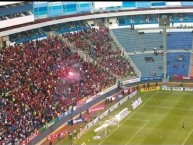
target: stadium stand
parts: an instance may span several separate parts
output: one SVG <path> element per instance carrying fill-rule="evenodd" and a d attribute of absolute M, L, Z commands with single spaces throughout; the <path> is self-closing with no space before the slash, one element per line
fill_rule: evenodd
<path fill-rule="evenodd" d="M 158 76 L 162 76 L 163 74 L 163 55 L 161 54 L 156 55 L 154 54 L 136 54 L 134 55 L 130 55 L 131 58 L 136 65 L 139 69 L 141 72 L 142 77 L 147 77 Z"/>
<path fill-rule="evenodd" d="M 11 42 L 16 42 L 13 46 L 11 45 L 4 49 L 0 49 L 0 123 L 0 145 L 19 144 L 36 131 L 77 104 L 80 99 L 92 96 L 113 85 L 120 79 L 136 77 L 136 74 L 132 66 L 121 50 L 115 43 L 111 37 L 108 28 L 104 27 L 99 29 L 92 28 L 85 22 L 91 18 L 75 22 L 73 17 L 73 22 L 62 23 L 12 34 L 5 38 L 4 42 L 8 44 L 8 37 Z M 109 12 L 116 12 L 121 7 L 109 7 L 98 13 L 91 12 L 91 2 L 87 3 L 87 11 L 85 3 L 73 4 L 74 2 L 66 3 L 60 2 L 60 10 L 57 10 L 57 5 L 52 6 L 46 2 L 34 8 L 32 2 L 23 3 L 0 7 L 0 22 L 30 15 L 39 19 L 34 21 L 34 18 L 28 22 L 7 26 L 1 28 L 1 32 L 7 30 L 11 30 L 19 26 L 29 26 L 32 24 L 39 24 L 53 20 L 59 20 L 72 17 L 85 16 L 85 17 L 96 14 L 109 14 Z M 193 65 L 190 71 L 190 52 L 178 52 L 172 53 L 167 50 L 186 49 L 192 49 L 192 32 L 169 32 L 167 35 L 167 46 L 166 50 L 167 55 L 167 72 L 169 76 L 176 75 L 187 76 L 189 71 L 193 77 Z M 137 30 L 126 28 L 112 29 L 112 31 L 126 52 L 145 51 L 153 51 L 155 48 L 159 50 L 163 49 L 163 33 L 147 33 L 139 34 Z M 164 59 L 163 53 L 144 53 L 128 55 L 137 67 L 141 71 L 142 77 L 163 76 Z M 141 14 L 130 16 L 119 16 L 118 21 L 119 26 L 142 24 L 156 24 L 160 22 L 158 20 L 159 14 Z M 193 13 L 178 14 L 170 14 L 170 18 L 171 22 L 193 22 Z M 86 60 L 80 57 L 78 50 L 82 50 L 88 57 Z M 47 36 L 50 31 L 54 34 L 62 34 L 62 37 L 56 36 Z M 98 18 L 93 18 L 92 22 L 97 23 Z M 92 58 L 95 63 L 91 63 L 88 58 Z M 70 48 L 71 44 L 75 47 L 75 51 Z M 108 25 L 110 18 L 105 19 Z M 54 16 L 64 15 L 59 18 Z M 44 37 L 44 40 L 36 40 Z M 41 16 L 46 19 L 40 19 Z M 116 22 L 116 16 L 113 20 Z M 81 13 L 89 13 L 83 15 Z"/>
<path fill-rule="evenodd" d="M 37 39 L 41 38 L 46 37 L 49 32 L 53 32 L 57 34 L 67 33 L 69 32 L 82 30 L 87 29 L 91 28 L 90 27 L 88 24 L 81 22 L 72 22 L 68 23 L 64 23 L 48 26 L 36 29 L 31 30 L 10 35 L 10 41 L 12 42 L 21 43 L 26 42 Z"/>
<path fill-rule="evenodd" d="M 156 48 L 158 50 L 163 49 L 163 34 L 161 33 L 146 33 L 142 34 L 139 34 L 139 41 L 141 44 L 141 48 L 142 46 L 141 50 L 145 50 L 144 49 L 148 51 L 152 51 Z"/>
<path fill-rule="evenodd" d="M 147 33 L 139 34 L 136 30 L 132 30 L 129 28 L 120 28 L 118 29 L 112 29 L 112 31 L 115 36 L 121 45 L 127 52 L 142 51 L 146 50 L 149 51 L 153 51 L 155 47 L 158 50 L 163 49 L 163 34 L 161 33 Z"/>
<path fill-rule="evenodd" d="M 129 28 L 122 28 L 118 29 L 112 29 L 112 31 L 115 36 L 121 45 L 125 50 L 126 51 L 128 52 L 141 51 L 139 44 L 140 43 L 136 43 L 137 40 L 138 42 L 137 35 L 138 35 L 137 31 L 133 30 L 132 30 Z"/>
<path fill-rule="evenodd" d="M 88 62 L 84 62 L 77 53 L 72 52 L 66 44 L 62 40 L 57 37 L 48 37 L 47 39 L 28 42 L 22 45 L 9 46 L 9 47 L 0 51 L 1 66 L 0 75 L 1 80 L 0 85 L 1 94 L 0 101 L 0 127 L 1 135 L 0 144 L 15 144 L 20 143 L 38 129 L 63 113 L 71 106 L 76 105 L 77 101 L 82 98 L 88 96 L 93 95 L 99 92 L 103 89 L 114 84 L 116 79 L 99 67 Z M 75 78 L 71 80 L 69 77 Z"/>
<path fill-rule="evenodd" d="M 119 27 L 120 26 L 122 26 L 134 24 L 134 25 L 141 24 L 153 24 L 158 23 L 158 20 L 157 15 L 153 14 L 148 14 L 150 15 L 143 15 L 127 16 L 122 16 L 118 18 Z"/>
<path fill-rule="evenodd" d="M 193 16 L 191 13 L 187 14 L 189 13 L 185 14 L 184 14 L 180 13 L 182 14 L 170 14 L 170 18 L 171 22 L 175 23 L 180 22 L 192 22 L 193 20 Z"/>
<path fill-rule="evenodd" d="M 135 76 L 134 70 L 133 69 L 127 59 L 126 59 L 121 55 L 121 51 L 117 48 L 112 49 L 112 38 L 110 37 L 108 28 L 104 27 L 106 28 L 100 28 L 99 30 L 94 28 L 78 32 L 73 34 L 71 33 L 66 33 L 63 37 L 68 40 L 72 43 L 78 48 L 82 50 L 92 58 L 98 63 L 98 65 L 102 66 L 113 74 L 117 77 L 123 78 L 128 77 Z M 77 39 L 80 38 L 82 39 Z"/>
<path fill-rule="evenodd" d="M 11 34 L 10 36 L 10 40 L 11 42 L 22 43 L 26 42 L 40 38 L 46 37 L 47 36 L 45 32 L 40 28 L 39 29 L 35 29 L 31 30 L 18 33 L 14 34 Z"/>
<path fill-rule="evenodd" d="M 135 15 L 134 17 L 133 15 L 133 20 L 134 24 L 142 24 L 146 22 L 146 15 Z"/>
<path fill-rule="evenodd" d="M 173 76 L 171 75 L 175 75 L 188 76 L 189 69 L 190 57 L 190 53 L 186 52 L 177 52 L 173 53 L 169 52 L 171 53 L 167 53 L 167 71 L 168 75 Z"/>
<path fill-rule="evenodd" d="M 167 33 L 166 42 L 167 40 L 167 48 L 168 50 L 181 49 L 192 49 L 192 41 L 193 37 L 192 36 L 192 32 L 171 32 Z"/>
<path fill-rule="evenodd" d="M 189 14 L 181 14 L 183 19 L 183 21 L 188 22 L 193 22 L 193 14 L 191 13 L 187 13 Z"/>

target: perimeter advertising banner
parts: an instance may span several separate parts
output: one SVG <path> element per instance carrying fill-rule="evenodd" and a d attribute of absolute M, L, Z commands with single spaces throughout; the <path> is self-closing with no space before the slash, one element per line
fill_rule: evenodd
<path fill-rule="evenodd" d="M 49 141 L 50 140 L 57 138 L 60 138 L 66 136 L 68 133 L 68 131 L 64 130 L 64 131 L 50 135 L 48 137 Z"/>
<path fill-rule="evenodd" d="M 103 104 L 99 104 L 99 105 L 92 107 L 88 109 L 89 111 L 89 113 L 97 112 L 105 109 L 105 105 Z"/>
<path fill-rule="evenodd" d="M 134 92 L 129 95 L 128 96 L 128 97 L 123 98 L 123 99 L 114 105 L 99 116 L 92 121 L 87 124 L 86 127 L 82 129 L 78 135 L 78 138 L 80 138 L 86 131 L 87 130 L 92 126 L 94 125 L 100 120 L 106 116 L 107 116 L 107 114 L 113 111 L 113 110 L 119 106 L 119 104 L 121 104 L 128 100 L 128 98 L 130 98 L 135 95 L 136 95 L 137 91 Z"/>
<path fill-rule="evenodd" d="M 158 76 L 154 77 L 143 77 L 139 79 L 143 82 L 146 81 L 151 81 L 155 80 L 159 81 L 157 80 L 162 80 L 162 77 L 161 76 Z"/>
<path fill-rule="evenodd" d="M 170 90 L 175 91 L 191 91 L 192 93 L 193 89 L 193 88 L 185 87 L 174 87 L 162 86 L 162 90 L 167 90 L 172 91 Z"/>
<path fill-rule="evenodd" d="M 42 127 L 40 128 L 39 132 L 42 133 L 43 132 L 48 128 L 54 124 L 58 121 L 58 118 L 55 118 L 55 119 L 46 124 Z"/>
<path fill-rule="evenodd" d="M 160 86 L 152 86 L 154 87 L 141 88 L 141 92 L 152 91 L 156 90 L 160 90 Z"/>
<path fill-rule="evenodd" d="M 192 80 L 193 82 L 193 76 L 173 76 L 172 79 L 177 80 Z"/>
<path fill-rule="evenodd" d="M 34 138 L 39 135 L 40 131 L 39 133 L 39 130 L 36 130 L 33 134 L 25 139 L 22 143 L 22 145 L 26 145 Z"/>

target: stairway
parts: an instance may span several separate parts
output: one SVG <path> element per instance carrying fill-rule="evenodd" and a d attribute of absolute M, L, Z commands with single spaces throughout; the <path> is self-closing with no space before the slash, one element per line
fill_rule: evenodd
<path fill-rule="evenodd" d="M 144 46 L 143 46 L 139 35 L 141 35 L 137 32 L 139 31 L 133 30 L 136 31 L 135 33 L 137 40 L 136 42 L 138 43 L 138 47 L 141 48 L 137 50 L 140 50 L 142 52 L 144 50 Z"/>
<path fill-rule="evenodd" d="M 190 58 L 189 71 L 189 76 L 193 76 L 193 53 L 191 53 Z"/>
<path fill-rule="evenodd" d="M 190 58 L 189 69 L 189 76 L 193 76 L 193 39 L 192 42 L 192 46 Z"/>
<path fill-rule="evenodd" d="M 113 39 L 117 47 L 119 47 L 123 53 L 125 58 L 128 59 L 131 65 L 135 71 L 135 72 L 139 78 L 140 76 L 141 78 L 141 72 L 138 68 L 134 63 L 131 58 L 130 58 L 128 54 L 125 50 L 121 45 L 117 39 L 114 35 L 112 31 L 113 30 L 109 30 L 111 38 Z"/>
<path fill-rule="evenodd" d="M 164 62 L 163 67 L 164 78 L 165 76 L 166 78 L 167 70 L 167 47 L 166 43 L 167 45 L 166 40 L 166 28 L 164 28 L 163 31 L 163 45 L 164 57 L 163 62 L 164 60 L 163 64 Z"/>

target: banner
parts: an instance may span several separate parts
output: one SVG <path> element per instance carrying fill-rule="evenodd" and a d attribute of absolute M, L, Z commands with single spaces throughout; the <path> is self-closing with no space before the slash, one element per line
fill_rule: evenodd
<path fill-rule="evenodd" d="M 44 127 L 40 128 L 40 133 L 41 133 L 51 126 L 55 124 L 58 120 L 58 117 L 56 118 L 43 126 Z"/>
<path fill-rule="evenodd" d="M 132 79 L 126 80 L 122 82 L 124 84 L 122 85 L 133 83 L 141 81 L 140 80 L 140 78 L 134 78 L 136 79 Z"/>
<path fill-rule="evenodd" d="M 82 122 L 85 121 L 81 118 L 77 119 L 75 119 L 73 120 L 73 124 L 80 123 L 78 122 Z"/>
<path fill-rule="evenodd" d="M 152 91 L 161 89 L 160 88 L 160 86 L 152 86 L 154 87 L 141 88 L 141 92 Z"/>
<path fill-rule="evenodd" d="M 97 112 L 101 110 L 105 109 L 105 105 L 103 104 L 99 104 L 99 105 L 92 107 L 88 109 L 89 111 L 89 113 Z"/>
<path fill-rule="evenodd" d="M 116 113 L 115 118 L 119 121 L 123 120 L 131 111 L 128 110 L 128 108 L 125 108 L 117 114 Z"/>
<path fill-rule="evenodd" d="M 34 138 L 39 135 L 39 130 L 36 130 L 33 134 L 25 139 L 22 143 L 22 145 L 26 145 L 27 144 Z"/>
<path fill-rule="evenodd" d="M 139 98 L 135 99 L 135 101 L 133 101 L 131 105 L 132 109 L 134 109 L 138 107 L 142 102 L 142 100 L 139 96 Z"/>
<path fill-rule="evenodd" d="M 184 88 L 184 91 L 193 91 L 193 88 Z"/>
<path fill-rule="evenodd" d="M 179 91 L 183 91 L 183 87 L 172 87 L 162 86 L 162 90 L 169 90 L 172 91 L 170 90 Z"/>
<path fill-rule="evenodd" d="M 171 87 L 163 86 L 162 85 L 162 90 L 171 90 Z"/>
<path fill-rule="evenodd" d="M 132 93 L 131 94 L 124 98 L 120 101 L 107 110 L 95 119 L 87 124 L 85 128 L 81 131 L 80 132 L 78 135 L 78 138 L 80 138 L 86 131 L 87 130 L 92 126 L 98 122 L 100 120 L 106 116 L 107 116 L 107 114 L 111 112 L 121 104 L 128 100 L 128 98 L 130 98 L 135 95 L 136 95 L 137 91 L 136 91 Z"/>
<path fill-rule="evenodd" d="M 183 87 L 172 87 L 162 86 L 162 90 L 168 90 L 172 91 L 170 90 L 177 91 L 193 91 L 193 88 Z"/>
<path fill-rule="evenodd" d="M 193 80 L 193 76 L 178 76 L 176 75 L 172 77 L 174 80 Z"/>
<path fill-rule="evenodd" d="M 66 136 L 68 133 L 68 131 L 64 130 L 66 131 L 64 131 L 50 135 L 48 137 L 49 140 L 52 140 L 56 138 L 60 138 Z"/>
<path fill-rule="evenodd" d="M 77 108 L 81 107 L 82 106 L 86 103 L 88 103 L 102 95 L 116 88 L 117 86 L 118 85 L 114 85 L 112 86 L 97 94 L 93 96 L 86 97 L 82 99 L 77 102 Z"/>
<path fill-rule="evenodd" d="M 147 81 L 158 80 L 162 80 L 162 76 L 158 76 L 154 77 L 143 77 L 139 79 L 142 81 Z"/>
<path fill-rule="evenodd" d="M 118 97 L 121 93 L 121 91 L 119 91 L 119 92 L 111 96 L 113 98 L 115 99 L 113 100 L 118 100 L 119 98 Z"/>
<path fill-rule="evenodd" d="M 63 119 L 63 118 L 69 114 L 69 112 L 67 110 L 65 113 L 61 113 L 63 114 L 59 116 L 58 119 L 59 120 Z"/>
<path fill-rule="evenodd" d="M 77 102 L 77 107 L 79 107 L 84 105 L 86 101 L 86 98 L 84 98 L 80 100 Z"/>

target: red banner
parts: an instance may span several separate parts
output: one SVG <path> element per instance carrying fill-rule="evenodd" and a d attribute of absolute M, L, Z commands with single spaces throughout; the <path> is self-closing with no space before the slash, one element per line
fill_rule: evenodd
<path fill-rule="evenodd" d="M 193 76 L 173 76 L 173 79 L 176 80 L 193 80 Z"/>
<path fill-rule="evenodd" d="M 79 107 L 84 105 L 86 102 L 86 98 L 84 98 L 82 99 L 77 102 L 77 106 Z"/>
<path fill-rule="evenodd" d="M 68 133 L 69 132 L 65 130 L 65 131 L 60 132 L 55 134 L 49 135 L 48 138 L 49 140 L 53 140 L 53 139 L 62 137 L 67 135 Z"/>
<path fill-rule="evenodd" d="M 105 109 L 105 105 L 103 104 L 99 104 L 99 105 L 89 108 L 89 113 L 91 113 L 99 111 Z"/>
<path fill-rule="evenodd" d="M 36 130 L 31 136 L 26 138 L 22 143 L 22 145 L 24 145 L 28 144 L 31 140 L 37 136 L 38 136 L 39 132 L 39 130 Z"/>

